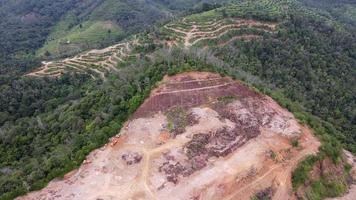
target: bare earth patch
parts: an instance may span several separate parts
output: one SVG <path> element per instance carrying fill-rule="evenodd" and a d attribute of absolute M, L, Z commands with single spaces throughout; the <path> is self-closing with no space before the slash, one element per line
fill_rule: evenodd
<path fill-rule="evenodd" d="M 298 123 L 291 113 L 281 107 L 270 98 L 256 92 L 239 82 L 216 74 L 192 72 L 164 78 L 161 85 L 153 91 L 151 95 L 138 110 L 117 136 L 111 139 L 110 143 L 100 149 L 93 151 L 79 169 L 67 174 L 62 180 L 54 180 L 44 189 L 19 198 L 19 200 L 56 199 L 91 199 L 96 200 L 159 199 L 166 200 L 171 199 L 182 200 L 249 199 L 253 196 L 270 196 L 274 199 L 292 199 L 291 172 L 305 156 L 316 153 L 320 144 L 308 128 L 304 127 Z M 299 147 L 292 147 L 290 141 L 295 137 L 299 138 Z M 179 132 L 174 127 L 169 123 L 178 124 Z M 169 119 L 171 118 L 187 118 L 185 119 Z"/>

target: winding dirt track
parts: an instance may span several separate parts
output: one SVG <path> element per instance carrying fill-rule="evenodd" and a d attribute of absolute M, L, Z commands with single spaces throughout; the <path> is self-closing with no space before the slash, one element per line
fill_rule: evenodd
<path fill-rule="evenodd" d="M 123 62 L 125 58 L 131 55 L 131 45 L 139 45 L 139 41 L 136 39 L 124 43 L 120 43 L 103 49 L 94 49 L 88 52 L 75 56 L 72 58 L 68 58 L 54 62 L 43 62 L 42 67 L 33 72 L 26 74 L 26 76 L 41 77 L 47 76 L 48 77 L 56 77 L 60 76 L 65 73 L 71 71 L 88 74 L 94 79 L 99 78 L 105 81 L 107 72 L 118 72 L 119 70 L 117 67 L 118 63 Z"/>
<path fill-rule="evenodd" d="M 234 19 L 230 19 L 232 24 L 225 24 L 225 20 L 218 21 L 211 24 L 204 25 L 190 24 L 191 28 L 188 30 L 170 26 L 165 24 L 165 28 L 184 35 L 183 39 L 185 48 L 188 48 L 198 43 L 199 41 L 219 38 L 230 31 L 235 30 L 239 30 L 244 27 L 253 28 L 263 31 L 268 32 L 273 32 L 278 24 L 274 23 L 265 23 L 253 20 Z M 244 38 L 244 34 L 241 36 L 233 38 L 235 39 Z M 257 38 L 258 36 L 257 34 L 256 37 L 245 37 L 251 39 Z M 262 26 L 267 28 L 271 30 L 268 30 L 265 28 L 261 28 Z"/>
<path fill-rule="evenodd" d="M 19 198 L 19 200 L 54 200 L 58 199 L 69 200 L 91 199 L 114 200 L 140 199 L 175 200 L 189 200 L 193 199 L 206 200 L 250 199 L 254 194 L 267 188 L 271 188 L 273 192 L 272 199 L 282 200 L 292 198 L 290 176 L 297 163 L 307 155 L 317 152 L 319 144 L 308 129 L 298 124 L 292 115 L 280 107 L 268 97 L 259 94 L 240 83 L 216 74 L 191 72 L 165 78 L 160 85 L 134 114 L 117 136 L 113 137 L 108 144 L 90 154 L 79 169 L 67 174 L 62 180 L 54 180 L 44 189 Z M 174 112 L 177 107 L 182 109 L 184 114 L 174 120 L 187 120 L 183 131 L 177 133 L 175 127 L 179 124 L 167 118 L 168 114 Z M 293 148 L 290 144 L 290 138 L 299 137 L 300 148 Z M 279 156 L 275 159 L 268 154 L 272 151 Z"/>

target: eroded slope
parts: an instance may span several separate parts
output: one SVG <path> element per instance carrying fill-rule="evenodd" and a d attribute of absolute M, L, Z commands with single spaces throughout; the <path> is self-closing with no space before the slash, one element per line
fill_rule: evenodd
<path fill-rule="evenodd" d="M 271 196 L 275 199 L 289 199 L 291 194 L 291 172 L 299 161 L 307 155 L 317 152 L 319 144 L 308 129 L 298 124 L 293 115 L 283 109 L 270 98 L 257 93 L 241 83 L 234 81 L 229 78 L 209 73 L 186 73 L 171 77 L 166 77 L 163 82 L 151 95 L 137 111 L 117 136 L 113 138 L 108 145 L 91 153 L 79 169 L 66 175 L 64 179 L 53 181 L 43 190 L 31 193 L 18 199 L 174 199 L 249 199 L 255 195 Z M 299 140 L 299 147 L 293 147 L 290 140 Z"/>

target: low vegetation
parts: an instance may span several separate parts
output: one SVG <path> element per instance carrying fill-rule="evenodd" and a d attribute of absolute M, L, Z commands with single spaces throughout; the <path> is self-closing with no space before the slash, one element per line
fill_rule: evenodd
<path fill-rule="evenodd" d="M 185 131 L 185 127 L 189 125 L 193 125 L 193 124 L 197 123 L 197 121 L 194 116 L 190 113 L 187 112 L 186 109 L 185 109 L 181 107 L 175 107 L 171 109 L 166 113 L 166 114 L 168 122 L 168 129 L 171 133 L 173 137 L 177 136 L 177 135 L 181 134 Z"/>
<path fill-rule="evenodd" d="M 261 191 L 260 191 L 252 197 L 251 196 L 251 200 L 271 200 L 272 198 L 272 188 L 267 188 L 265 189 Z"/>
<path fill-rule="evenodd" d="M 122 39 L 124 35 L 124 33 L 119 26 L 109 21 L 100 21 L 96 22 L 87 22 L 74 27 L 63 36 L 57 38 L 54 36 L 49 35 L 50 40 L 46 41 L 43 47 L 36 52 L 37 56 L 42 57 L 48 58 L 61 56 L 69 56 L 74 54 L 79 53 L 90 48 L 101 48 L 109 45 Z M 63 29 L 60 27 L 56 29 Z"/>
<path fill-rule="evenodd" d="M 291 145 L 294 147 L 298 147 L 299 146 L 299 142 L 298 138 L 293 138 L 291 141 Z"/>
<path fill-rule="evenodd" d="M 293 188 L 297 191 L 301 186 L 306 193 L 301 195 L 305 198 L 313 200 L 322 199 L 329 197 L 335 197 L 339 196 L 343 194 L 348 190 L 347 179 L 349 175 L 346 169 L 344 171 L 342 176 L 332 177 L 336 174 L 326 174 L 322 173 L 322 175 L 316 179 L 311 177 L 311 173 L 316 166 L 320 162 L 324 162 L 325 157 L 321 154 L 314 156 L 310 156 L 300 163 L 295 171 L 294 171 L 292 179 Z M 325 170 L 324 168 L 319 170 Z"/>
<path fill-rule="evenodd" d="M 236 97 L 234 96 L 226 96 L 222 97 L 219 97 L 218 99 L 218 103 L 220 103 L 224 105 L 226 105 L 234 101 L 235 99 L 236 101 Z"/>

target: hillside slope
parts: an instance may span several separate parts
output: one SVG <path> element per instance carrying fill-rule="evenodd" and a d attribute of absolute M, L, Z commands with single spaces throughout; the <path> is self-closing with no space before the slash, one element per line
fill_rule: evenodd
<path fill-rule="evenodd" d="M 337 136 L 352 151 L 356 151 L 355 147 L 356 139 L 352 133 L 356 129 L 355 122 L 355 101 L 351 100 L 355 97 L 356 90 L 353 86 L 356 82 L 355 56 L 356 50 L 355 42 L 356 36 L 352 28 L 324 15 L 307 9 L 299 4 L 284 2 L 284 1 L 273 3 L 267 1 L 254 4 L 243 3 L 229 6 L 189 16 L 164 25 L 157 31 L 146 36 L 140 36 L 132 41 L 131 49 L 148 49 L 163 46 L 187 48 L 196 48 L 209 49 L 210 56 L 215 56 L 230 65 L 237 66 L 271 84 L 278 89 L 285 90 L 288 97 L 295 101 L 301 102 L 309 111 L 334 125 L 335 129 L 331 128 L 333 135 Z M 138 56 L 144 54 L 139 51 L 130 51 L 126 49 L 124 54 L 118 51 L 102 60 L 100 56 L 88 52 L 84 59 L 79 56 L 66 60 L 44 65 L 42 71 L 30 73 L 38 76 L 58 75 L 80 67 L 79 70 L 95 68 L 94 73 L 100 73 L 103 80 L 107 71 L 119 71 L 116 67 L 124 64 L 122 57 L 130 58 L 129 54 Z M 75 64 L 66 63 L 73 59 Z M 338 43 L 331 42 L 330 37 Z M 97 68 L 102 72 L 96 72 Z M 289 81 L 289 85 L 284 83 Z"/>
<path fill-rule="evenodd" d="M 0 54 L 1 74 L 17 74 L 29 70 L 38 59 L 54 58 L 70 56 L 88 49 L 95 48 L 101 48 L 112 44 L 122 39 L 131 34 L 151 28 L 156 22 L 166 20 L 183 13 L 202 10 L 202 2 L 211 3 L 218 2 L 222 3 L 226 1 L 207 0 L 203 1 L 197 0 L 174 0 L 170 1 L 158 0 L 134 0 L 130 1 L 124 0 L 89 0 L 83 1 L 79 0 L 49 1 L 28 0 L 10 1 L 5 0 L 0 2 L 0 15 L 2 19 L 0 22 Z"/>
<path fill-rule="evenodd" d="M 51 182 L 47 188 L 18 199 L 136 199 L 234 199 L 247 200 L 260 193 L 265 193 L 265 198 L 272 198 L 278 200 L 290 199 L 292 194 L 291 173 L 299 161 L 308 155 L 316 153 L 320 144 L 307 128 L 300 125 L 292 114 L 278 106 L 273 100 L 254 91 L 239 82 L 210 73 L 196 73 L 192 72 L 165 78 L 162 82 L 125 125 L 121 132 L 102 148 L 95 151 L 90 154 L 79 169 L 68 174 L 64 179 Z M 290 144 L 293 139 L 299 142 L 300 146 L 296 148 Z"/>

